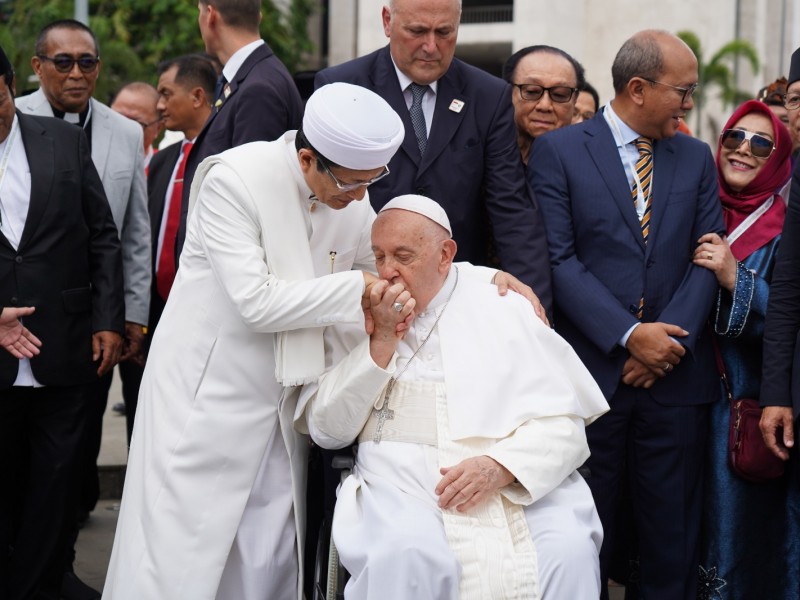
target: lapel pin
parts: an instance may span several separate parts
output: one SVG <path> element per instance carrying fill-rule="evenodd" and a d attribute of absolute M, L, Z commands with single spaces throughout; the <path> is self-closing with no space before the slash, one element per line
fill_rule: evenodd
<path fill-rule="evenodd" d="M 231 89 L 229 84 L 226 84 L 223 91 L 224 97 L 227 99 L 231 92 Z"/>
<path fill-rule="evenodd" d="M 449 107 L 449 110 L 456 113 L 460 113 L 465 103 L 461 100 L 457 99 L 453 99 Z"/>

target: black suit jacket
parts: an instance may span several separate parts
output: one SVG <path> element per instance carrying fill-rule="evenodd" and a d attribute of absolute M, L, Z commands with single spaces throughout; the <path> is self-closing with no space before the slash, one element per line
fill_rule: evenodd
<path fill-rule="evenodd" d="M 760 396 L 761 406 L 793 406 L 795 420 L 800 416 L 800 188 L 800 161 L 795 164 L 789 201 L 770 289 L 764 334 L 762 381 Z"/>
<path fill-rule="evenodd" d="M 158 250 L 159 234 L 163 217 L 164 208 L 167 202 L 166 194 L 171 180 L 172 175 L 181 153 L 182 141 L 171 145 L 161 150 L 153 156 L 149 167 L 147 183 L 148 187 L 148 208 L 151 226 L 152 258 L 152 271 L 153 275 L 151 289 L 148 342 L 154 332 L 164 308 L 165 302 L 158 293 L 156 282 L 156 268 L 158 260 Z"/>
<path fill-rule="evenodd" d="M 214 108 L 191 150 L 185 170 L 181 218 L 176 243 L 176 264 L 185 240 L 189 193 L 196 168 L 205 158 L 246 143 L 256 141 L 273 141 L 287 131 L 300 128 L 302 122 L 303 104 L 293 80 L 284 65 L 273 53 L 266 43 L 255 49 L 242 64 L 233 80 L 229 82 L 230 92 L 218 109 Z"/>
<path fill-rule="evenodd" d="M 531 286 L 549 311 L 551 305 L 550 268 L 543 222 L 529 191 L 517 144 L 510 87 L 503 81 L 455 58 L 438 84 L 434 114 L 424 157 L 420 156 L 414 131 L 388 46 L 368 55 L 319 72 L 315 81 L 316 88 L 329 82 L 341 81 L 363 86 L 382 96 L 402 118 L 406 131 L 404 142 L 389 164 L 391 174 L 369 188 L 370 199 L 376 211 L 397 195 L 412 193 L 428 196 L 440 203 L 447 212 L 458 247 L 457 259 L 487 265 L 489 231 L 493 234 L 500 266 Z M 460 110 L 454 110 L 453 100 L 464 102 Z"/>
<path fill-rule="evenodd" d="M 21 137 L 29 163 L 31 182 L 30 204 L 22 236 L 17 251 L 0 233 L 0 306 L 35 306 L 36 312 L 25 319 L 25 325 L 43 341 L 40 355 L 31 359 L 31 368 L 37 380 L 46 385 L 62 386 L 83 384 L 96 380 L 96 364 L 92 362 L 92 333 L 103 330 L 124 331 L 124 302 L 120 243 L 103 187 L 91 158 L 85 136 L 81 129 L 57 119 L 27 115 L 17 112 Z M 17 376 L 19 361 L 6 352 L 0 352 L 0 388 L 10 387 Z"/>

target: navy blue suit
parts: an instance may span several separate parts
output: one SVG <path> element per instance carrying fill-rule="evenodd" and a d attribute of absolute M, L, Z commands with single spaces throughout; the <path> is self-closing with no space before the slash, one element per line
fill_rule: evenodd
<path fill-rule="evenodd" d="M 266 43 L 254 50 L 241 65 L 229 86 L 230 92 L 219 107 L 215 107 L 194 144 L 187 161 L 184 180 L 181 219 L 176 238 L 176 266 L 185 240 L 189 193 L 196 168 L 205 158 L 246 143 L 256 141 L 273 141 L 286 132 L 300 127 L 303 113 L 303 104 L 293 80 L 283 63 L 277 58 Z"/>
<path fill-rule="evenodd" d="M 645 246 L 625 172 L 612 134 L 601 112 L 594 120 L 549 133 L 536 139 L 529 162 L 529 180 L 545 220 L 552 264 L 556 330 L 573 345 L 609 400 L 611 411 L 586 430 L 592 455 L 587 464 L 591 473 L 589 480 L 606 534 L 601 557 L 601 578 L 607 577 L 619 488 L 627 461 L 640 543 L 640 568 L 644 597 L 674 599 L 695 597 L 703 456 L 708 404 L 718 398 L 719 388 L 706 322 L 718 288 L 713 272 L 692 265 L 692 255 L 701 234 L 724 231 L 716 172 L 708 146 L 684 135 L 655 141 L 653 203 L 649 241 Z M 646 390 L 621 383 L 623 365 L 630 354 L 617 343 L 637 320 L 636 313 L 641 297 L 645 297 L 643 322 L 663 322 L 682 326 L 690 335 L 680 339 L 688 351 L 674 371 Z"/>
<path fill-rule="evenodd" d="M 363 86 L 382 96 L 402 118 L 406 131 L 404 142 L 389 164 L 391 174 L 370 187 L 369 196 L 376 211 L 395 196 L 411 193 L 426 195 L 440 203 L 447 212 L 458 247 L 458 259 L 476 264 L 488 264 L 489 232 L 493 234 L 500 266 L 532 287 L 547 309 L 551 308 L 550 272 L 543 224 L 526 184 L 524 170 L 516 143 L 516 134 L 509 86 L 500 79 L 456 59 L 438 82 L 435 108 L 425 153 L 421 157 L 408 110 L 389 50 L 387 46 L 368 55 L 322 71 L 316 75 L 315 86 L 341 81 Z M 453 99 L 465 103 L 459 112 L 450 109 Z"/>

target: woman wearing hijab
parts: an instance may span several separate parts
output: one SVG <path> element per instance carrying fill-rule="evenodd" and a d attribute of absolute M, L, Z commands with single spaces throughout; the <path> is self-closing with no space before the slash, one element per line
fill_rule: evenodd
<path fill-rule="evenodd" d="M 712 320 L 733 398 L 758 398 L 761 374 L 762 338 L 770 282 L 786 210 L 787 186 L 791 173 L 792 140 L 787 129 L 764 103 L 752 100 L 740 106 L 726 124 L 719 141 L 716 162 L 728 236 L 726 240 L 715 234 L 702 235 L 693 259 L 695 264 L 713 271 L 721 286 Z M 703 541 L 700 570 L 700 599 L 796 599 L 800 590 L 800 494 L 788 476 L 766 483 L 751 483 L 737 476 L 728 465 L 728 437 L 730 406 L 725 389 L 721 387 L 720 399 L 712 408 L 704 508 Z"/>

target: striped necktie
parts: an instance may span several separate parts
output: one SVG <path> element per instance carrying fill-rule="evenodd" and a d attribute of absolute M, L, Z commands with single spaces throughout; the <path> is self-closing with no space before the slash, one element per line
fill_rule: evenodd
<path fill-rule="evenodd" d="M 636 147 L 640 154 L 636 166 L 636 170 L 638 181 L 641 186 L 641 192 L 645 204 L 643 213 L 640 224 L 645 244 L 647 243 L 649 234 L 651 210 L 652 201 L 651 186 L 653 166 L 653 145 L 651 139 L 643 136 L 635 140 Z M 638 196 L 637 181 L 634 181 L 632 188 L 632 197 L 635 205 Z"/>
<path fill-rule="evenodd" d="M 644 200 L 644 209 L 640 223 L 644 243 L 647 244 L 649 235 L 652 200 L 651 188 L 653 165 L 653 157 L 652 152 L 653 150 L 652 139 L 642 136 L 635 140 L 636 147 L 640 154 L 636 166 L 636 171 L 637 175 L 632 186 L 632 198 L 635 206 L 638 196 L 637 178 L 641 189 L 642 196 Z M 644 300 L 643 296 L 640 300 L 636 316 L 640 321 L 643 316 Z"/>

